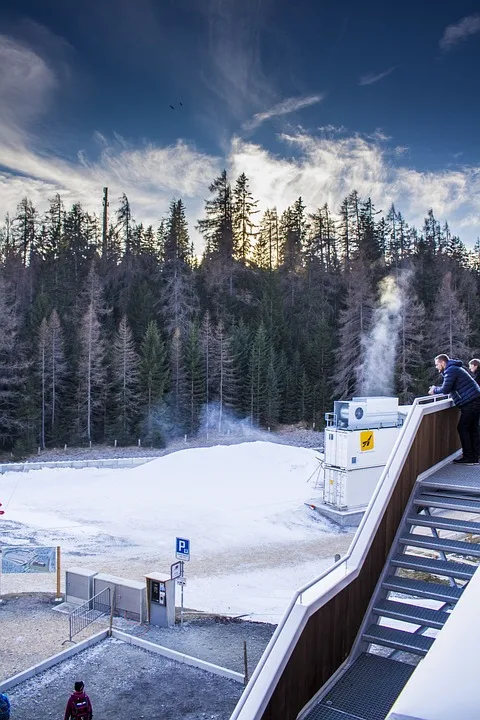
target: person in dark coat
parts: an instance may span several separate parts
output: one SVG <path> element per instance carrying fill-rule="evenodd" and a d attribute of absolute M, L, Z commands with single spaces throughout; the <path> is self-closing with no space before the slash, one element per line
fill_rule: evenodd
<path fill-rule="evenodd" d="M 469 369 L 472 376 L 476 382 L 480 385 L 480 359 L 475 358 L 469 361 Z"/>
<path fill-rule="evenodd" d="M 455 404 L 460 410 L 460 418 L 457 428 L 459 434 L 463 452 L 463 456 L 453 461 L 454 463 L 473 464 L 478 464 L 480 452 L 480 432 L 479 428 L 480 410 L 480 387 L 467 371 L 463 368 L 460 360 L 451 359 L 446 355 L 442 354 L 435 357 L 435 367 L 443 376 L 443 384 L 439 386 L 431 386 L 428 395 L 441 394 L 449 394 Z"/>
<path fill-rule="evenodd" d="M 74 692 L 69 698 L 65 712 L 64 720 L 92 720 L 93 715 L 92 706 L 89 697 L 84 691 L 84 683 L 81 681 L 76 681 L 74 687 Z"/>

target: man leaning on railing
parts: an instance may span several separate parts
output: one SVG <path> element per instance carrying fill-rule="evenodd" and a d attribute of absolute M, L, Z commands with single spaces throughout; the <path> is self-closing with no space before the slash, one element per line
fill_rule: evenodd
<path fill-rule="evenodd" d="M 453 463 L 472 465 L 479 464 L 480 448 L 480 434 L 479 430 L 480 408 L 480 387 L 467 371 L 463 368 L 460 360 L 450 359 L 446 354 L 441 354 L 435 357 L 435 367 L 443 375 L 443 384 L 439 386 L 431 386 L 428 393 L 430 395 L 441 394 L 450 395 L 454 403 L 460 410 L 460 419 L 457 426 L 463 452 L 462 457 L 455 459 Z"/>

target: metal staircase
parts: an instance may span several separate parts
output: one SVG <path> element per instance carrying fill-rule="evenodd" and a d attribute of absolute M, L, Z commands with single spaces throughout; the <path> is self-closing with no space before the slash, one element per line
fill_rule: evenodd
<path fill-rule="evenodd" d="M 480 466 L 449 465 L 424 480 L 416 483 L 351 654 L 341 675 L 333 679 L 334 684 L 327 685 L 307 714 L 302 716 L 306 720 L 384 720 L 417 664 L 428 652 L 435 640 L 435 636 L 445 623 L 480 561 Z"/>

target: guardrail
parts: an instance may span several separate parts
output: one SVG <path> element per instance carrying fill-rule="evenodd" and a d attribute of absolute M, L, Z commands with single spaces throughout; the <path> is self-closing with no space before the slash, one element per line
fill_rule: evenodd
<path fill-rule="evenodd" d="M 449 400 L 445 407 L 451 407 L 453 403 L 446 395 L 436 395 L 417 398 L 414 401 L 397 439 L 365 513 L 348 550 L 345 556 L 328 568 L 318 576 L 297 590 L 289 604 L 281 621 L 277 627 L 258 664 L 253 673 L 249 682 L 231 716 L 230 720 L 250 720 L 261 716 L 257 714 L 253 715 L 241 714 L 255 686 L 258 679 L 271 655 L 295 608 L 302 605 L 304 595 L 316 585 L 324 581 L 328 578 L 332 578 L 332 585 L 329 589 L 328 596 L 332 597 L 345 586 L 345 578 L 349 572 L 348 562 L 356 550 L 363 530 L 368 524 L 372 524 L 372 515 L 375 502 L 383 488 L 385 481 L 389 476 L 394 460 L 397 460 L 397 453 L 399 449 L 411 435 L 410 440 L 413 440 L 413 423 L 419 421 L 418 414 L 414 412 L 419 406 L 435 404 Z M 272 685 L 268 685 L 265 691 L 270 691 Z M 410 443 L 405 450 L 409 451 Z M 343 567 L 343 572 L 337 572 Z M 333 582 L 336 576 L 337 581 Z"/>
<path fill-rule="evenodd" d="M 69 616 L 69 639 L 71 642 L 73 637 L 94 622 L 111 611 L 111 592 L 109 587 L 105 589 L 75 609 Z"/>

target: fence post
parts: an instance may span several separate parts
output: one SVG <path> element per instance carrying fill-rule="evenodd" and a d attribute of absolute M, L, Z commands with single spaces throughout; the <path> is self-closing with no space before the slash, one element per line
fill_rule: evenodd
<path fill-rule="evenodd" d="M 109 626 L 108 637 L 112 637 L 112 636 L 113 614 L 114 610 L 116 595 L 116 587 L 114 587 L 113 594 L 113 599 L 112 596 L 111 589 L 109 593 L 110 597 L 110 611 Z"/>
<path fill-rule="evenodd" d="M 243 641 L 244 651 L 244 685 L 246 686 L 248 682 L 248 671 L 247 650 L 247 645 L 246 640 Z"/>

